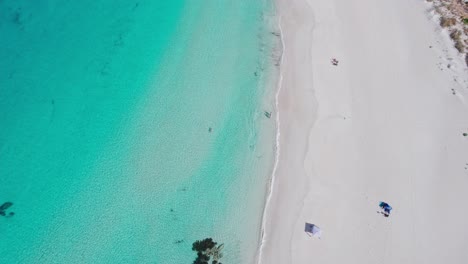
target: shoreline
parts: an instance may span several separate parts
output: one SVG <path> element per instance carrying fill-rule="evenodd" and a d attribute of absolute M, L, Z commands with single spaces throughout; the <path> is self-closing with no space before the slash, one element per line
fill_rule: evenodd
<path fill-rule="evenodd" d="M 265 201 L 265 205 L 263 209 L 261 220 L 261 225 L 260 236 L 258 240 L 260 242 L 255 258 L 255 263 L 259 264 L 262 257 L 264 241 L 263 241 L 265 233 L 265 226 L 267 211 L 270 204 L 271 197 L 273 192 L 274 181 L 280 155 L 280 142 L 279 138 L 281 133 L 280 130 L 280 113 L 278 105 L 279 101 L 279 94 L 281 90 L 283 78 L 282 73 L 283 55 L 284 49 L 284 45 L 283 34 L 281 26 L 281 20 L 282 19 L 278 18 L 278 26 L 280 37 L 281 48 L 280 57 L 280 62 L 279 75 L 276 87 L 277 87 L 275 95 L 275 111 L 276 115 L 275 122 L 276 131 L 275 142 L 275 151 L 274 155 L 275 157 L 272 172 L 268 181 L 268 183 Z"/>
<path fill-rule="evenodd" d="M 455 49 L 431 22 L 426 9 L 422 9 L 425 3 L 375 3 L 365 0 L 372 12 L 367 13 L 349 6 L 321 0 L 300 0 L 290 1 L 276 0 L 276 9 L 281 38 L 282 52 L 276 98 L 277 128 L 275 161 L 263 212 L 261 234 L 256 263 L 307 263 L 313 257 L 320 263 L 338 263 L 346 260 L 351 263 L 378 263 L 387 258 L 400 263 L 440 263 L 433 253 L 424 255 L 424 250 L 433 252 L 438 248 L 458 247 L 463 240 L 449 235 L 450 245 L 445 246 L 423 231 L 433 225 L 440 225 L 445 217 L 431 213 L 429 221 L 422 212 L 434 209 L 427 205 L 419 205 L 420 201 L 431 201 L 449 191 L 458 198 L 467 196 L 461 187 L 468 185 L 465 171 L 452 168 L 455 163 L 460 164 L 468 152 L 462 148 L 465 143 L 446 130 L 457 128 L 467 130 L 466 116 L 466 77 L 467 68 Z M 379 214 L 376 218 L 374 206 L 380 198 L 398 206 L 398 218 L 391 216 L 389 225 Z M 376 19 L 381 12 L 389 12 L 389 19 L 400 19 L 402 24 L 384 23 L 384 29 L 374 30 L 377 26 L 362 23 L 369 19 Z M 325 236 L 320 240 L 304 236 L 303 221 L 321 225 Z M 450 230 L 463 227 L 459 219 L 467 215 L 446 208 L 455 199 L 444 198 L 435 209 L 459 215 Z M 385 69 L 368 67 L 377 59 L 386 61 Z M 339 67 L 332 67 L 328 59 L 335 56 L 341 61 Z M 452 264 L 465 259 L 452 252 Z M 441 175 L 453 175 L 445 180 L 449 182 L 440 187 Z M 388 54 L 373 49 L 373 45 L 382 45 L 383 50 L 390 50 Z M 401 79 L 387 79 L 389 75 L 400 76 Z M 442 154 L 452 158 L 434 159 Z M 460 232 L 468 235 L 468 230 L 464 227 Z M 357 236 L 356 244 L 348 242 Z M 404 153 L 409 145 L 411 152 Z M 359 231 L 347 230 L 350 226 Z M 395 134 L 387 134 L 391 131 L 397 129 Z M 400 15 L 397 10 L 406 10 Z M 426 135 L 418 139 L 423 131 Z M 395 108 L 403 104 L 403 109 Z M 423 247 L 413 247 L 418 243 Z M 389 242 L 389 236 L 395 237 Z"/>
<path fill-rule="evenodd" d="M 284 136 L 289 138 L 285 141 L 290 141 L 296 135 L 283 135 L 282 131 L 291 125 L 292 114 L 294 116 L 302 107 L 302 114 L 305 116 L 315 109 L 308 109 L 307 103 L 309 99 L 313 101 L 315 97 L 309 96 L 308 92 L 314 92 L 306 87 L 310 85 L 311 81 L 307 73 L 306 67 L 303 67 L 301 71 L 294 71 L 295 66 L 294 62 L 300 58 L 302 54 L 290 48 L 286 43 L 286 38 L 285 34 L 294 34 L 298 32 L 293 25 L 289 25 L 289 29 L 286 29 L 287 33 L 285 33 L 284 27 L 288 27 L 283 20 L 284 17 L 292 18 L 283 12 L 293 10 L 289 8 L 284 8 L 290 3 L 287 1 L 276 1 L 277 24 L 280 31 L 280 36 L 282 48 L 279 75 L 278 86 L 275 98 L 277 119 L 276 148 L 275 162 L 272 174 L 270 179 L 270 183 L 262 218 L 261 241 L 258 251 L 256 263 L 270 263 L 267 261 L 262 261 L 265 256 L 265 247 L 269 237 L 271 235 L 268 231 L 269 223 L 271 220 L 271 214 L 275 214 L 276 204 L 274 199 L 278 198 L 275 195 L 279 188 L 275 185 L 277 180 L 280 168 L 281 158 L 284 153 L 281 142 L 285 142 Z M 296 94 L 292 93 L 284 87 L 286 82 L 290 82 L 297 78 L 303 81 L 295 87 Z M 284 98 L 288 97 L 295 102 L 297 96 L 304 98 L 303 104 L 288 105 L 284 106 L 285 101 Z M 302 138 L 306 139 L 314 121 L 310 119 L 308 127 L 305 131 L 303 129 L 297 130 L 302 133 Z M 305 31 L 311 30 L 311 28 L 306 28 Z M 306 9 L 311 8 L 306 4 Z M 300 140 L 295 144 L 301 144 Z M 304 154 L 307 150 L 304 147 Z M 295 181 L 300 184 L 302 181 Z M 293 62 L 288 62 L 291 58 Z M 307 181 L 305 176 L 303 180 Z M 304 193 L 299 196 L 305 195 L 305 191 Z M 307 48 L 307 45 L 302 47 Z M 294 42 L 289 44 L 295 44 Z"/>

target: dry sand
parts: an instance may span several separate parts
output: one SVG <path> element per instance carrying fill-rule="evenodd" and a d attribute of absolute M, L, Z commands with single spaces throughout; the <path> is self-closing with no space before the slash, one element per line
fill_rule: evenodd
<path fill-rule="evenodd" d="M 279 157 L 264 218 L 264 234 L 259 258 L 262 264 L 314 263 L 319 264 L 357 263 L 468 264 L 468 211 L 465 205 L 468 200 L 468 136 L 463 136 L 468 130 L 468 71 L 462 58 L 453 47 L 447 34 L 440 30 L 437 20 L 428 11 L 429 6 L 420 0 L 279 0 L 278 5 L 284 50 L 281 68 L 282 77 L 279 95 Z M 303 232 L 305 222 L 316 224 L 323 229 L 322 239 L 310 237 Z M 379 201 L 386 201 L 394 207 L 389 219 L 377 213 Z M 339 66 L 332 66 L 330 61 L 333 56 L 339 60 Z"/>

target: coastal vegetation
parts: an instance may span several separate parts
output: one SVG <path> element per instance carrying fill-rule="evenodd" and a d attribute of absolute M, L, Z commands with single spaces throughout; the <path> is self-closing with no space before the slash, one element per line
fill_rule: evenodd
<path fill-rule="evenodd" d="M 450 27 L 456 25 L 456 19 L 454 18 L 449 18 L 441 17 L 440 20 L 440 25 L 445 28 L 448 27 Z"/>
<path fill-rule="evenodd" d="M 468 23 L 468 2 L 463 0 L 425 0 L 431 3 L 434 8 L 435 13 L 440 16 L 439 20 L 440 26 L 448 31 L 449 35 L 453 42 L 454 46 L 458 51 L 461 54 L 465 57 L 465 61 L 468 66 L 468 52 L 467 54 L 468 46 L 468 29 L 466 26 Z"/>
<path fill-rule="evenodd" d="M 461 53 L 465 52 L 464 51 L 464 46 L 461 38 L 462 32 L 460 30 L 456 29 L 450 33 L 450 37 L 451 37 L 455 44 L 455 48 Z"/>

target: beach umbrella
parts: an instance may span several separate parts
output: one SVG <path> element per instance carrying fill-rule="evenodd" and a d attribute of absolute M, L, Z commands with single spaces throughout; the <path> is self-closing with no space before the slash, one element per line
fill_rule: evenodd
<path fill-rule="evenodd" d="M 387 209 L 385 210 L 391 211 L 392 209 L 392 208 L 388 203 L 384 202 L 380 202 L 379 207 L 383 208 L 381 209 Z"/>
<path fill-rule="evenodd" d="M 305 232 L 311 234 L 312 236 L 320 238 L 321 236 L 321 229 L 317 226 L 313 224 L 307 223 L 306 221 L 305 226 Z"/>

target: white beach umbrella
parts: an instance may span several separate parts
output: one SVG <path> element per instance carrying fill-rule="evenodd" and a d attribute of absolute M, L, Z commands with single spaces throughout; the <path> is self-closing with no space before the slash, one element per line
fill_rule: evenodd
<path fill-rule="evenodd" d="M 321 236 L 322 231 L 321 230 L 319 227 L 313 224 L 307 223 L 305 223 L 305 232 L 311 234 L 312 236 L 320 238 Z"/>

